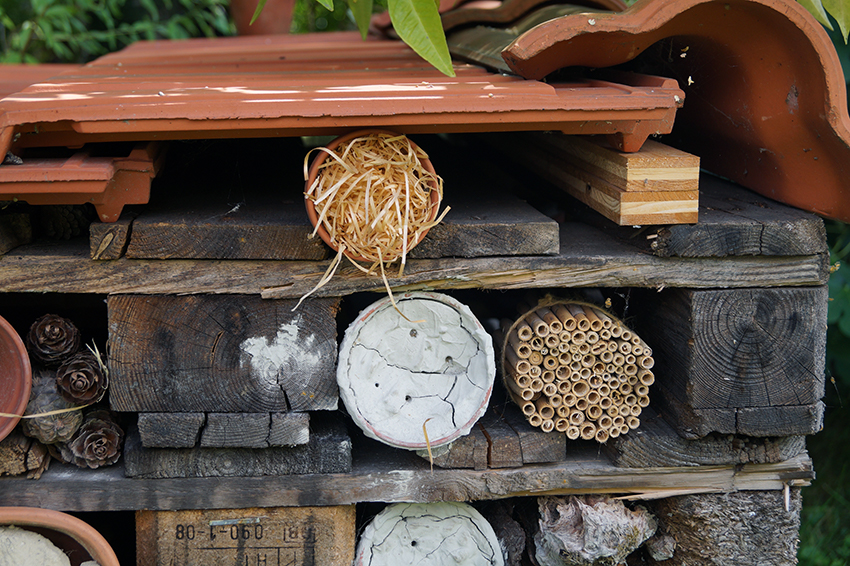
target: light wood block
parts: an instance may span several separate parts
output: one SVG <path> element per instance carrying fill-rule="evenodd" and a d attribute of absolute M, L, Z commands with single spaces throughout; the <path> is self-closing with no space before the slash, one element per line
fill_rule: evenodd
<path fill-rule="evenodd" d="M 536 133 L 509 137 L 499 137 L 495 143 L 502 151 L 512 154 L 534 172 L 619 225 L 689 224 L 698 222 L 699 203 L 699 157 L 650 140 L 638 152 L 624 153 L 583 137 Z"/>
<path fill-rule="evenodd" d="M 204 564 L 227 564 L 275 566 L 312 566 L 318 564 L 330 566 L 348 566 L 353 562 L 355 545 L 355 509 L 353 505 L 321 507 L 290 507 L 165 511 L 136 511 L 137 566 L 192 566 Z"/>

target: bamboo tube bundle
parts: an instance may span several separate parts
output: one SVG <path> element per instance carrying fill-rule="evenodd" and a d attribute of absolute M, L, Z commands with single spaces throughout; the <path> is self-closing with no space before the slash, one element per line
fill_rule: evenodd
<path fill-rule="evenodd" d="M 502 357 L 503 377 L 510 396 L 521 408 L 529 423 L 546 431 L 554 430 L 566 434 L 568 438 L 605 442 L 638 427 L 642 410 L 649 405 L 649 388 L 654 382 L 652 350 L 639 336 L 614 317 L 592 305 L 578 302 L 548 301 L 533 307 L 526 306 L 523 315 L 512 323 L 503 322 Z"/>

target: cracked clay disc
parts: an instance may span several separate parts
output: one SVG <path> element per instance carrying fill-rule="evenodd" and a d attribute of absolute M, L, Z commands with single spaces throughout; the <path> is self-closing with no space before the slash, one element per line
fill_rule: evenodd
<path fill-rule="evenodd" d="M 468 504 L 451 502 L 429 503 L 399 503 L 390 505 L 374 517 L 364 530 L 357 548 L 356 566 L 394 566 L 400 564 L 409 564 L 443 566 L 456 564 L 466 566 L 503 566 L 504 561 L 498 540 L 491 525 L 478 511 Z"/>
<path fill-rule="evenodd" d="M 401 316 L 388 297 L 367 307 L 347 329 L 341 345 L 337 374 L 340 396 L 353 420 L 370 437 L 395 447 L 416 450 L 427 448 L 423 423 L 426 429 L 431 448 L 447 444 L 466 434 L 486 410 L 492 391 L 495 374 L 495 360 L 492 339 L 467 306 L 446 295 L 426 292 L 411 292 L 395 297 Z"/>

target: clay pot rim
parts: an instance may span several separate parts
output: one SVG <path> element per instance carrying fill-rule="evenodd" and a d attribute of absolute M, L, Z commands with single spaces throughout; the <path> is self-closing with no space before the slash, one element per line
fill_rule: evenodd
<path fill-rule="evenodd" d="M 46 509 L 31 507 L 0 507 L 0 525 L 9 526 L 16 526 L 24 528 L 33 527 L 44 528 L 67 535 L 79 543 L 100 566 L 121 566 L 113 549 L 103 536 L 89 524 L 71 515 L 62 512 Z"/>
<path fill-rule="evenodd" d="M 4 391 L 3 400 L 0 404 L 0 412 L 19 415 L 23 414 L 29 401 L 32 384 L 32 369 L 28 353 L 22 339 L 12 326 L 4 318 L 0 316 L 0 347 L 5 350 L 0 358 L 0 382 L 3 386 Z M 0 417 L 0 441 L 8 436 L 20 421 L 20 417 Z M 4 358 L 7 353 L 9 358 Z"/>
<path fill-rule="evenodd" d="M 305 195 L 305 204 L 307 214 L 312 226 L 315 228 L 318 221 L 318 216 L 313 202 L 306 194 L 318 174 L 319 168 L 329 156 L 326 151 L 318 151 L 310 165 L 304 191 Z M 387 134 L 393 136 L 406 135 L 398 132 L 382 128 L 368 128 L 353 131 L 339 136 L 323 147 L 333 150 L 340 145 L 353 139 L 371 134 Z M 430 193 L 431 201 L 434 205 L 428 221 L 432 221 L 437 217 L 441 196 L 436 186 L 436 180 L 431 180 L 432 189 Z M 335 252 L 339 251 L 337 246 L 331 242 L 330 236 L 323 225 L 319 225 L 316 232 L 324 242 Z M 437 174 L 429 158 L 421 158 L 420 161 L 423 167 L 436 178 Z M 367 259 L 346 250 L 343 254 L 356 261 L 373 263 Z M 430 229 L 424 231 L 416 242 L 407 248 L 408 253 L 425 238 Z M 408 138 L 410 143 L 415 149 L 420 147 L 413 141 Z"/>

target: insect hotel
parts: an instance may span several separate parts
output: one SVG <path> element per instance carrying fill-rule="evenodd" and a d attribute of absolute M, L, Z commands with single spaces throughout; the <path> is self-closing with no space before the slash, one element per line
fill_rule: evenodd
<path fill-rule="evenodd" d="M 618 0 L 582 0 L 579 6 L 508 0 L 490 5 L 456 2 L 442 12 L 456 77 L 439 74 L 396 38 L 384 16 L 375 16 L 371 37 L 342 33 L 141 42 L 82 66 L 24 68 L 9 74 L 0 103 L 0 201 L 0 314 L 3 318 L 0 512 L 4 538 L 35 529 L 59 546 L 62 532 L 77 545 L 62 552 L 73 563 L 161 565 L 539 564 L 795 564 L 802 490 L 816 475 L 804 439 L 822 428 L 829 258 L 822 216 L 849 220 L 850 132 L 841 67 L 827 35 L 804 9 L 790 0 L 643 0 L 628 8 Z"/>

